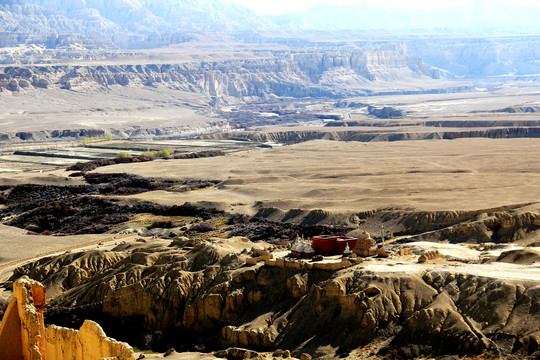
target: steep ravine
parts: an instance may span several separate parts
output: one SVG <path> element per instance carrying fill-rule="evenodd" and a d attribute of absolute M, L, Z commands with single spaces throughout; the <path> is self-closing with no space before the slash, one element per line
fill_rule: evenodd
<path fill-rule="evenodd" d="M 75 323 L 86 317 L 98 319 L 113 336 L 139 344 L 145 341 L 158 348 L 175 345 L 179 348 L 197 338 L 209 344 L 219 341 L 222 346 L 236 346 L 262 350 L 286 348 L 296 353 L 306 352 L 320 356 L 332 349 L 338 354 L 369 343 L 380 336 L 391 341 L 380 353 L 409 354 L 471 354 L 490 353 L 494 356 L 514 355 L 521 359 L 534 358 L 538 355 L 540 339 L 538 324 L 540 320 L 539 286 L 534 281 L 497 279 L 489 276 L 475 276 L 455 270 L 375 273 L 356 266 L 336 272 L 260 266 L 243 266 L 247 251 L 254 244 L 238 238 L 228 241 L 242 244 L 235 253 L 228 252 L 226 243 L 218 240 L 187 247 L 187 242 L 122 244 L 109 251 L 99 250 L 47 258 L 17 269 L 13 278 L 26 274 L 48 286 L 55 295 L 47 314 L 49 321 L 65 324 Z"/>

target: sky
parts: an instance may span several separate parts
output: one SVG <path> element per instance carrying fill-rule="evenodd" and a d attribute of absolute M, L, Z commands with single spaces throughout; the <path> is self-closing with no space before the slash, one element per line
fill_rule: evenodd
<path fill-rule="evenodd" d="M 282 14 L 286 12 L 296 11 L 308 8 L 319 2 L 324 2 L 336 5 L 352 5 L 361 3 L 367 1 L 373 4 L 387 6 L 405 8 L 441 8 L 465 4 L 472 2 L 474 0 L 447 0 L 443 1 L 439 0 L 323 0 L 269 0 L 226 0 L 226 1 L 238 3 L 246 7 L 254 10 L 260 14 L 268 14 L 275 15 Z M 536 0 L 498 0 L 498 1 L 517 5 L 518 4 L 540 6 L 540 1 Z"/>

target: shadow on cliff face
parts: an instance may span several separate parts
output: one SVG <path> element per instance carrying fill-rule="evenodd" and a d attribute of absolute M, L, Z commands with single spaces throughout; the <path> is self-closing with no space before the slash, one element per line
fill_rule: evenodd
<path fill-rule="evenodd" d="M 0 319 L 2 319 L 7 308 L 9 304 L 9 300 L 2 298 L 0 298 Z"/>
<path fill-rule="evenodd" d="M 77 310 L 70 314 L 66 314 L 52 311 L 47 312 L 46 323 L 67 327 L 74 328 L 81 326 L 84 321 L 88 319 L 95 321 L 105 330 L 108 336 L 128 343 L 140 349 L 163 353 L 172 348 L 179 352 L 209 352 L 219 350 L 223 348 L 219 340 L 220 330 L 193 333 L 193 331 L 174 328 L 166 328 L 148 329 L 140 325 L 145 323 L 145 316 L 136 316 L 119 319 L 115 318 L 90 310 Z"/>
<path fill-rule="evenodd" d="M 97 251 L 71 254 L 43 259 L 30 266 L 17 269 L 14 278 L 24 273 L 42 279 L 52 294 L 61 294 L 52 301 L 46 315 L 47 322 L 65 326 L 76 327 L 85 319 L 95 319 L 113 336 L 137 346 L 162 351 L 172 347 L 184 351 L 200 349 L 213 350 L 223 346 L 222 327 L 231 324 L 239 325 L 256 320 L 262 314 L 284 314 L 297 304 L 298 297 L 291 297 L 287 287 L 287 279 L 295 275 L 295 271 L 269 268 L 255 270 L 244 266 L 246 251 L 230 255 L 230 242 L 249 250 L 255 244 L 245 239 L 235 238 L 216 243 L 202 243 L 193 247 L 174 242 L 169 247 L 141 243 L 120 245 L 111 251 Z M 324 271 L 315 271 L 304 276 L 307 284 L 316 284 L 329 278 L 332 273 Z M 259 348 L 268 348 L 268 344 L 253 345 Z"/>

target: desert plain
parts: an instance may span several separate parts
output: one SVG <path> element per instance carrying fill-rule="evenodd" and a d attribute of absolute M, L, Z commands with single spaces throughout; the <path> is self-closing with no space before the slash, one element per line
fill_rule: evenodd
<path fill-rule="evenodd" d="M 286 37 L 277 44 L 249 44 L 237 39 L 204 39 L 196 38 L 161 50 L 67 51 L 28 46 L 5 48 L 0 97 L 0 310 L 4 312 L 18 278 L 25 276 L 42 283 L 47 290 L 45 324 L 79 329 L 86 319 L 98 322 L 109 335 L 128 344 L 129 358 L 210 359 L 214 358 L 429 359 L 536 359 L 540 353 L 540 135 L 538 75 L 532 74 L 453 76 L 395 46 L 317 44 L 309 48 Z M 323 234 L 358 238 L 350 253 L 334 251 L 299 257 L 292 254 L 293 247 L 312 248 L 312 239 Z"/>

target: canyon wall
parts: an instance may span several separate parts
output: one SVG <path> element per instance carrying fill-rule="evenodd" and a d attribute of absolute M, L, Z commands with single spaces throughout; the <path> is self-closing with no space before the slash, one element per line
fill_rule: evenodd
<path fill-rule="evenodd" d="M 532 75 L 536 77 L 540 72 L 540 64 L 537 60 L 540 56 L 540 38 L 536 36 L 508 36 L 503 37 L 453 38 L 437 38 L 422 40 L 418 39 L 405 42 L 408 53 L 417 55 L 429 65 L 445 70 L 456 76 L 475 77 L 482 77 L 508 75 L 523 76 Z"/>
<path fill-rule="evenodd" d="M 0 91 L 25 91 L 32 88 L 56 88 L 85 91 L 107 88 L 112 86 L 161 87 L 190 92 L 207 94 L 217 98 L 266 98 L 279 96 L 290 97 L 338 97 L 370 94 L 370 83 L 380 82 L 405 81 L 415 79 L 424 80 L 435 79 L 439 77 L 437 70 L 426 65 L 420 59 L 408 57 L 402 47 L 387 47 L 352 51 L 320 51 L 292 52 L 286 51 L 263 53 L 258 59 L 238 60 L 225 60 L 217 62 L 191 62 L 175 64 L 116 65 L 17 65 L 0 67 Z"/>

